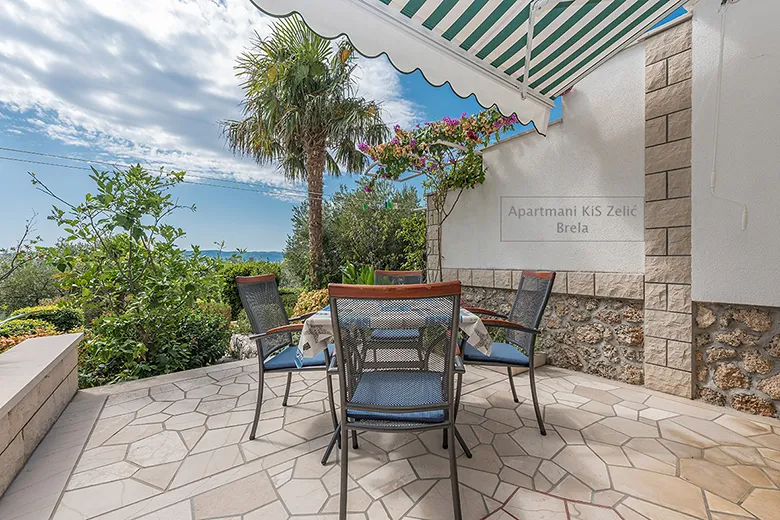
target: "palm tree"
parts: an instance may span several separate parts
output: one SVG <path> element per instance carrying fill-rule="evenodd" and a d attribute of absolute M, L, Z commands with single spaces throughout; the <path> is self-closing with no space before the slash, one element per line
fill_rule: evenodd
<path fill-rule="evenodd" d="M 378 103 L 357 96 L 353 74 L 356 66 L 353 49 L 346 41 L 336 45 L 314 34 L 300 18 L 293 16 L 274 23 L 270 37 L 264 39 L 256 35 L 249 49 L 238 57 L 236 69 L 245 97 L 241 105 L 243 119 L 223 121 L 222 126 L 224 136 L 232 152 L 252 157 L 259 164 L 276 163 L 288 179 L 308 181 L 309 237 L 309 279 L 314 287 L 320 287 L 323 259 L 322 206 L 324 172 L 337 176 L 343 171 L 358 172 L 364 168 L 366 159 L 355 147 L 358 142 L 378 144 L 386 139 L 388 131 L 382 120 Z"/>

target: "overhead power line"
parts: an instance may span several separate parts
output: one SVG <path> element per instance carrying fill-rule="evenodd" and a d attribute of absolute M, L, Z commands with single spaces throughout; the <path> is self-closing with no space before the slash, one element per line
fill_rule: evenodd
<path fill-rule="evenodd" d="M 249 188 L 234 186 L 229 186 L 204 182 L 187 181 L 186 179 L 181 182 L 193 185 L 214 187 L 219 188 L 258 193 L 268 195 L 297 195 L 306 196 L 306 192 L 299 192 L 291 191 L 285 188 L 268 188 L 262 189 L 261 187 Z M 48 162 L 2 156 L 0 156 L 0 160 L 2 160 L 41 165 L 87 171 L 92 171 L 90 168 L 81 166 L 60 164 Z M 192 178 L 199 178 L 215 180 L 223 180 L 214 178 L 202 177 L 191 175 Z M 322 199 L 322 195 L 316 195 L 316 198 Z M 252 187 L 253 185 L 249 183 L 242 183 Z M 237 181 L 239 184 L 243 184 Z"/>
<path fill-rule="evenodd" d="M 0 147 L 0 151 L 6 151 L 24 154 L 34 155 L 91 164 L 98 164 L 110 166 L 116 168 L 120 166 L 127 168 L 129 165 L 121 163 L 98 160 L 92 160 L 69 156 L 26 150 L 4 147 Z M 233 179 L 228 179 L 220 177 L 213 177 L 196 174 L 186 173 L 186 175 L 196 178 L 253 186 L 257 187 L 257 183 L 246 181 L 240 181 Z M 308 194 L 308 190 L 303 190 L 292 188 L 273 188 L 276 189 L 281 189 L 291 193 L 297 192 L 303 194 Z M 270 186 L 261 186 L 271 188 Z M 320 195 L 323 193 L 316 193 Z"/>
<path fill-rule="evenodd" d="M 240 181 L 233 179 L 227 179 L 219 177 L 214 177 L 197 174 L 185 173 L 186 176 L 195 179 L 208 180 L 236 184 L 255 188 L 251 190 L 244 188 L 234 188 L 243 191 L 256 191 L 260 193 L 296 195 L 309 197 L 308 191 L 289 188 L 268 186 L 246 181 Z M 91 160 L 74 157 L 41 152 L 5 147 L 0 147 L 0 150 L 17 153 L 47 157 L 91 164 L 96 164 L 107 165 L 115 168 L 122 167 L 127 168 L 131 166 L 121 163 L 104 161 L 100 160 Z M 0 157 L 0 159 L 12 161 L 82 170 L 91 171 L 90 168 L 78 167 L 77 166 L 8 157 Z M 227 188 L 231 187 L 199 182 L 184 181 L 190 184 L 197 184 Z M 324 194 L 321 192 L 312 193 L 318 198 L 322 199 Z"/>

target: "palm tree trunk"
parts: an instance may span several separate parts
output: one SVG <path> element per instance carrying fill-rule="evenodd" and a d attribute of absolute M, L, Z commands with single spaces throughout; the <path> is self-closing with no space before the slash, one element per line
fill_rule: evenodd
<path fill-rule="evenodd" d="M 307 154 L 306 166 L 308 182 L 309 228 L 309 277 L 313 288 L 318 288 L 322 285 L 323 251 L 322 200 L 323 194 L 323 178 L 326 156 L 326 150 L 324 144 L 311 146 Z"/>

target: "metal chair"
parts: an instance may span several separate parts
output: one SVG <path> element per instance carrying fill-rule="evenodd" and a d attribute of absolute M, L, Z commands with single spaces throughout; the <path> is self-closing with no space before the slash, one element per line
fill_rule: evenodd
<path fill-rule="evenodd" d="M 436 284 L 393 286 L 362 286 L 335 284 L 329 286 L 330 307 L 338 362 L 341 407 L 339 427 L 334 437 L 341 436 L 341 472 L 340 519 L 347 519 L 348 467 L 348 431 L 425 431 L 435 429 L 450 429 L 449 452 L 454 518 L 461 519 L 456 456 L 454 440 L 458 435 L 455 426 L 455 398 L 456 344 L 458 337 L 461 284 L 456 281 Z M 379 329 L 417 329 L 422 340 L 420 344 L 426 364 L 421 367 L 417 362 L 420 356 L 410 351 L 406 343 L 400 348 L 385 347 L 380 362 L 364 363 L 364 352 L 371 347 L 371 333 Z"/>
<path fill-rule="evenodd" d="M 418 284 L 423 283 L 423 271 L 402 271 L 380 270 L 376 270 L 374 276 L 374 281 L 375 285 L 395 285 Z"/>
<path fill-rule="evenodd" d="M 394 271 L 376 270 L 374 279 L 375 285 L 397 285 L 420 284 L 423 282 L 423 271 Z M 417 330 L 413 329 L 397 329 L 393 330 L 385 329 L 377 329 L 371 332 L 371 340 L 377 340 L 377 349 L 389 343 L 404 342 L 410 342 L 415 343 L 419 342 L 419 334 Z M 416 344 L 411 348 L 417 348 Z"/>
<path fill-rule="evenodd" d="M 287 372 L 287 378 L 285 392 L 282 404 L 287 406 L 293 372 L 320 370 L 325 371 L 330 362 L 330 357 L 333 352 L 333 345 L 314 358 L 303 360 L 303 368 L 298 368 L 296 361 L 297 346 L 292 342 L 292 332 L 302 330 L 303 324 L 289 322 L 303 320 L 315 313 L 310 313 L 288 319 L 276 283 L 274 274 L 255 276 L 236 277 L 238 292 L 254 333 L 249 339 L 256 342 L 259 362 L 259 379 L 257 401 L 253 424 L 249 438 L 254 441 L 262 405 L 265 373 Z M 332 385 L 332 375 L 326 372 L 326 377 L 332 418 L 335 429 L 337 424 Z"/>
<path fill-rule="evenodd" d="M 506 367 L 514 401 L 519 403 L 511 370 L 516 367 L 528 367 L 533 404 L 541 435 L 547 435 L 540 411 L 535 384 L 534 367 L 534 349 L 536 338 L 540 332 L 538 329 L 550 296 L 556 272 L 523 271 L 513 306 L 508 316 L 482 308 L 465 308 L 472 312 L 494 317 L 481 320 L 486 326 L 503 328 L 506 333 L 506 342 L 492 342 L 490 357 L 467 343 L 463 346 L 463 364 L 499 366 Z"/>

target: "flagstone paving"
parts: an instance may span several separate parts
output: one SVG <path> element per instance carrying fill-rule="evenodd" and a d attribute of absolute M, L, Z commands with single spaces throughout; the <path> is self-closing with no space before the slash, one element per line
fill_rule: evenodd
<path fill-rule="evenodd" d="M 131 520 L 222 520 L 337 519 L 340 470 L 336 451 L 326 467 L 319 462 L 332 428 L 322 373 L 295 375 L 288 408 L 281 407 L 285 375 L 268 376 L 263 411 L 256 441 L 247 440 L 257 389 L 255 362 L 243 362 L 80 392 L 0 501 L 2 520 Z M 526 375 L 515 377 L 522 403 L 513 403 L 504 373 L 470 367 L 465 378 L 459 429 L 475 455 L 470 459 L 458 453 L 464 519 L 513 520 L 780 519 L 780 423 L 571 372 L 546 366 L 538 371 L 538 387 L 548 431 L 546 438 L 538 433 Z M 349 519 L 360 520 L 447 519 L 452 517 L 447 452 L 441 448 L 441 432 L 421 433 L 367 433 L 360 435 L 360 449 L 349 453 Z"/>

